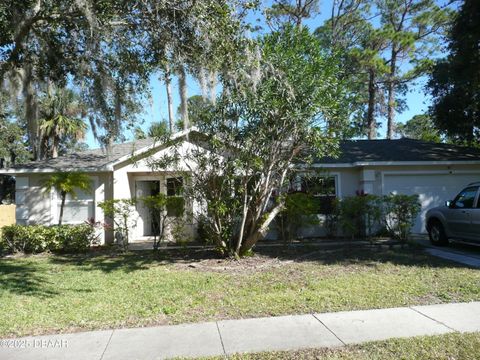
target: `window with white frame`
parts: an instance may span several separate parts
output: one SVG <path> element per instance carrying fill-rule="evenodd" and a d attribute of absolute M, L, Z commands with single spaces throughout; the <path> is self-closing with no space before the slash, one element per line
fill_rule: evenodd
<path fill-rule="evenodd" d="M 16 222 L 19 224 L 27 224 L 29 216 L 29 209 L 27 204 L 26 197 L 29 186 L 29 177 L 16 177 L 16 191 L 15 195 L 16 211 Z"/>
<path fill-rule="evenodd" d="M 63 213 L 63 218 L 62 223 L 67 224 L 79 224 L 89 220 L 95 218 L 95 206 L 94 183 L 92 182 L 91 186 L 91 190 L 86 192 L 77 189 L 75 192 L 76 196 L 75 198 L 70 195 L 67 195 L 65 202 Z M 59 193 L 56 194 L 57 202 L 57 220 L 60 213 L 61 201 L 61 197 Z"/>
<path fill-rule="evenodd" d="M 167 204 L 167 212 L 168 216 L 173 216 L 178 217 L 183 215 L 185 206 L 185 201 L 183 197 L 183 189 L 184 183 L 182 177 L 174 177 L 166 179 L 166 188 L 167 196 L 176 199 Z"/>

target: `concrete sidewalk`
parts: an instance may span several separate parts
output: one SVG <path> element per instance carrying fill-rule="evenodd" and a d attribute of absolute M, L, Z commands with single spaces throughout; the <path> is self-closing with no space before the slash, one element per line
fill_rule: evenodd
<path fill-rule="evenodd" d="M 237 353 L 327 347 L 334 347 L 390 338 L 440 334 L 457 331 L 462 332 L 480 331 L 480 302 L 471 302 L 423 306 L 302 315 L 259 318 L 144 328 L 122 329 L 0 340 L 0 359 L 18 360 L 23 359 L 70 359 L 114 360 L 157 359 L 179 357 L 222 356 Z"/>

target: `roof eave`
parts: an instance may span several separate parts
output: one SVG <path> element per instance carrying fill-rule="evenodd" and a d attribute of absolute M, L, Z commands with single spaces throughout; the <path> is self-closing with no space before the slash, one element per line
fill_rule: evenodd
<path fill-rule="evenodd" d="M 12 175 L 19 174 L 26 174 L 45 173 L 68 172 L 83 172 L 87 173 L 98 172 L 107 172 L 114 171 L 107 167 L 95 168 L 80 168 L 64 168 L 60 169 L 56 168 L 40 168 L 34 169 L 26 168 L 4 169 L 0 169 L 0 174 Z"/>
<path fill-rule="evenodd" d="M 423 166 L 446 165 L 480 165 L 480 160 L 443 160 L 439 161 L 362 161 L 350 163 L 315 163 L 310 166 L 313 167 L 338 168 L 345 167 L 351 167 L 374 166 Z"/>
<path fill-rule="evenodd" d="M 151 150 L 165 145 L 165 143 L 158 143 L 154 142 L 153 144 L 143 147 L 134 151 L 130 154 L 125 155 L 117 159 L 106 164 L 106 168 L 111 169 L 111 171 L 114 171 L 116 166 L 132 158 L 132 157 L 136 157 L 145 153 Z M 198 129 L 194 126 L 186 130 L 181 131 L 173 135 L 169 140 L 172 141 L 180 139 L 180 138 L 188 136 L 189 133 L 198 132 Z"/>

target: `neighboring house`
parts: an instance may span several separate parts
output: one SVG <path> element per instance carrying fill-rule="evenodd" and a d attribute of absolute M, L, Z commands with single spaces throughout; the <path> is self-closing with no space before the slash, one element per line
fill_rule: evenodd
<path fill-rule="evenodd" d="M 413 233 L 425 233 L 424 215 L 427 210 L 453 198 L 463 186 L 471 182 L 480 181 L 480 150 L 445 144 L 437 144 L 408 139 L 394 140 L 354 140 L 341 142 L 341 154 L 339 158 L 317 159 L 312 167 L 325 170 L 318 177 L 318 183 L 324 188 L 320 196 L 337 197 L 353 196 L 360 192 L 379 195 L 392 193 L 419 194 L 422 210 L 413 229 Z M 162 192 L 170 196 L 178 196 L 178 189 L 183 183 L 182 173 L 189 171 L 194 164 L 181 164 L 173 168 L 152 169 L 151 160 L 173 152 L 171 145 L 161 144 L 150 139 L 114 145 L 108 157 L 102 149 L 90 150 L 53 159 L 25 164 L 2 172 L 14 175 L 16 179 L 17 224 L 56 224 L 58 220 L 59 196 L 53 191 L 46 195 L 40 187 L 42 181 L 49 173 L 61 171 L 80 171 L 88 173 L 92 178 L 93 189 L 90 194 L 80 193 L 77 199 L 67 199 L 64 215 L 64 223 L 81 223 L 90 218 L 100 222 L 106 221 L 98 203 L 108 199 L 134 198 Z M 138 203 L 132 213 L 138 224 L 132 231 L 131 240 L 140 240 L 152 234 L 152 220 L 147 209 Z M 174 136 L 178 151 L 183 154 L 198 146 L 194 132 L 180 132 Z M 321 227 L 304 228 L 303 236 L 318 236 L 324 234 Z M 101 238 L 107 242 L 114 241 L 111 231 L 106 231 Z M 191 237 L 195 236 L 195 225 L 192 221 L 188 226 Z M 191 210 L 197 211 L 195 204 L 190 204 Z"/>

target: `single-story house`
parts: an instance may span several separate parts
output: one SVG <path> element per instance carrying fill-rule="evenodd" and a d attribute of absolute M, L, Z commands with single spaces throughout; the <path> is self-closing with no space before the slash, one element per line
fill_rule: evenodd
<path fill-rule="evenodd" d="M 409 139 L 392 140 L 348 140 L 340 144 L 341 155 L 337 158 L 316 159 L 312 167 L 324 169 L 322 180 L 334 197 L 353 196 L 359 192 L 381 195 L 391 193 L 418 194 L 422 208 L 413 229 L 413 233 L 426 233 L 424 217 L 427 210 L 453 198 L 466 184 L 480 180 L 480 149 L 462 147 L 449 144 L 438 144 Z M 42 180 L 50 173 L 62 171 L 83 171 L 92 177 L 93 188 L 91 193 L 80 193 L 76 199 L 67 199 L 64 214 L 64 223 L 75 224 L 91 219 L 101 222 L 106 220 L 98 203 L 108 199 L 135 198 L 160 192 L 174 196 L 176 187 L 182 182 L 182 170 L 165 168 L 152 170 L 149 159 L 160 157 L 172 151 L 171 145 L 159 143 L 152 139 L 144 139 L 113 146 L 108 156 L 102 149 L 88 150 L 47 160 L 27 163 L 0 172 L 16 177 L 16 221 L 20 224 L 56 224 L 58 220 L 60 199 L 54 191 L 47 195 L 40 188 Z M 138 225 L 132 230 L 131 241 L 142 240 L 152 234 L 151 215 L 139 202 L 132 211 Z M 194 136 L 181 132 L 173 136 L 181 153 L 198 146 Z M 304 236 L 322 235 L 322 228 L 306 229 Z M 101 235 L 102 241 L 113 242 L 113 233 L 107 230 Z M 196 227 L 193 221 L 189 226 L 190 236 L 195 237 Z"/>

